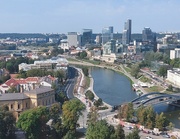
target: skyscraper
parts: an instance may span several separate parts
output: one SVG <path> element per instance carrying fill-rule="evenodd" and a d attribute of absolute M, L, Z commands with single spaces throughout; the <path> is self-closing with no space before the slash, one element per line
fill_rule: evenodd
<path fill-rule="evenodd" d="M 126 23 L 125 21 L 124 29 L 122 35 L 122 43 L 125 44 L 129 44 L 131 41 L 131 25 L 132 23 L 130 19 L 128 19 Z"/>
<path fill-rule="evenodd" d="M 111 40 L 112 38 L 113 40 L 113 27 L 111 26 L 107 27 L 106 27 L 102 29 L 102 44 L 104 44 Z"/>
<path fill-rule="evenodd" d="M 92 42 L 92 29 L 83 29 L 82 32 L 82 44 L 83 46 L 87 44 L 91 44 Z"/>
<path fill-rule="evenodd" d="M 155 36 L 156 38 L 155 33 L 153 33 L 149 27 L 145 27 L 142 32 L 142 41 L 145 42 L 154 42 L 155 40 Z"/>

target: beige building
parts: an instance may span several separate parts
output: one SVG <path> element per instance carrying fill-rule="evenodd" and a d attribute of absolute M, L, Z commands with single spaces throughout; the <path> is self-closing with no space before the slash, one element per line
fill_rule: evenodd
<path fill-rule="evenodd" d="M 39 106 L 45 106 L 49 107 L 50 106 L 54 103 L 55 103 L 55 94 L 54 90 L 49 87 L 43 86 L 42 86 L 38 88 L 27 92 L 21 93 L 12 93 L 0 94 L 0 105 L 6 105 L 8 106 L 10 111 L 14 111 L 13 112 L 15 116 L 17 120 L 18 118 L 20 113 L 28 109 L 33 108 Z"/>
<path fill-rule="evenodd" d="M 180 69 L 176 68 L 172 69 L 174 70 L 168 70 L 167 73 L 167 80 L 171 82 L 175 85 L 180 87 Z"/>

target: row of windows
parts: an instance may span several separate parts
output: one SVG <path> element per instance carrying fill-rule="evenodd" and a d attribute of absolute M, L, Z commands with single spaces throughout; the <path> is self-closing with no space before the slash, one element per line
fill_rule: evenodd
<path fill-rule="evenodd" d="M 16 108 L 15 104 L 11 104 L 10 107 L 11 110 L 15 109 L 13 108 L 21 109 L 22 108 L 22 104 L 20 103 L 18 103 Z M 25 108 L 28 108 L 28 103 L 26 101 Z"/>

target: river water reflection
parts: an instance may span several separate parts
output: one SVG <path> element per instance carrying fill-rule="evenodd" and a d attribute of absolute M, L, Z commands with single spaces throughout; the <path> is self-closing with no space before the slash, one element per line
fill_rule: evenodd
<path fill-rule="evenodd" d="M 94 90 L 98 97 L 99 96 L 104 101 L 112 106 L 121 104 L 127 102 L 129 102 L 138 96 L 136 94 L 132 89 L 132 88 L 131 84 L 129 80 L 126 76 L 119 74 L 116 72 L 111 70 L 100 68 L 93 67 L 89 70 L 91 70 L 91 74 L 93 79 L 94 79 Z M 180 128 L 180 119 L 177 118 L 180 117 L 180 109 L 170 106 L 166 105 L 158 105 L 154 107 L 154 110 L 159 113 L 160 112 L 165 112 L 166 114 L 170 120 L 170 121 L 174 123 L 176 128 Z"/>

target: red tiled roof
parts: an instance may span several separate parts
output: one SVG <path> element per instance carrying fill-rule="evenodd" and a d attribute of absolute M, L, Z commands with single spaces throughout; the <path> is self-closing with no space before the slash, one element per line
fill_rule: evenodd
<path fill-rule="evenodd" d="M 26 84 L 27 83 L 26 80 L 21 78 L 22 79 L 14 79 L 20 84 Z"/>
<path fill-rule="evenodd" d="M 57 80 L 55 78 L 50 75 L 47 76 L 52 80 Z"/>
<path fill-rule="evenodd" d="M 10 79 L 5 82 L 5 84 L 8 86 L 17 86 L 19 83 L 13 78 Z"/>
<path fill-rule="evenodd" d="M 28 82 L 38 82 L 39 80 L 39 78 L 37 77 L 29 77 L 25 79 L 27 83 Z"/>

